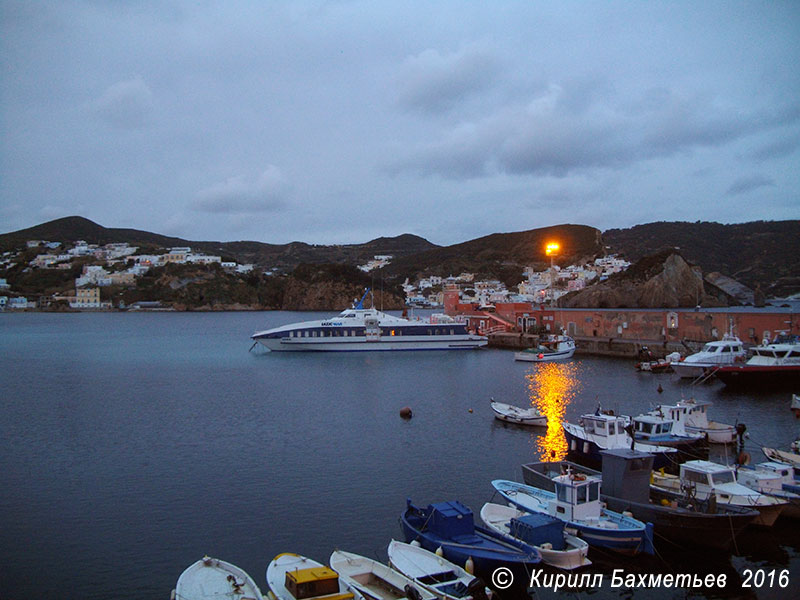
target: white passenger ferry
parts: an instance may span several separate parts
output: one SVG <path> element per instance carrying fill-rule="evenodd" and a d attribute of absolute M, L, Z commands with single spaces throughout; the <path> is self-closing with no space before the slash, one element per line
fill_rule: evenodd
<path fill-rule="evenodd" d="M 474 349 L 487 345 L 487 337 L 468 332 L 466 323 L 457 321 L 445 315 L 427 320 L 411 320 L 386 314 L 374 308 L 364 308 L 363 304 L 369 289 L 358 303 L 333 318 L 289 324 L 255 333 L 251 336 L 254 341 L 273 351 L 390 351 L 413 350 L 453 350 Z"/>

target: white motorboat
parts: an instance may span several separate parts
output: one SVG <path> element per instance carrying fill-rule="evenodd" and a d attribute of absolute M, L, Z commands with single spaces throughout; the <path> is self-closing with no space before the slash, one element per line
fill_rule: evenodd
<path fill-rule="evenodd" d="M 661 404 L 650 414 L 659 414 L 673 422 L 673 433 L 689 435 L 696 434 L 704 435 L 710 443 L 732 443 L 736 441 L 737 432 L 735 426 L 708 420 L 707 408 L 713 404 L 709 401 L 699 400 L 691 399 L 681 400 L 675 404 Z"/>
<path fill-rule="evenodd" d="M 481 581 L 461 567 L 449 561 L 440 555 L 422 548 L 418 542 L 406 543 L 391 539 L 388 549 L 388 556 L 390 566 L 440 598 L 444 600 L 483 600 L 492 594 Z"/>
<path fill-rule="evenodd" d="M 535 407 L 525 409 L 512 405 L 495 401 L 491 398 L 490 404 L 496 418 L 503 421 L 516 424 L 524 425 L 543 426 L 547 426 L 547 419 L 546 415 L 542 415 Z"/>
<path fill-rule="evenodd" d="M 171 595 L 172 600 L 218 600 L 222 598 L 235 598 L 239 600 L 264 600 L 264 597 L 253 579 L 244 571 L 235 565 L 218 559 L 205 556 L 190 566 L 181 574 Z"/>
<path fill-rule="evenodd" d="M 757 387 L 765 389 L 783 386 L 795 386 L 800 385 L 800 335 L 794 334 L 780 334 L 770 343 L 765 339 L 765 343 L 752 349 L 753 355 L 746 363 L 722 366 L 714 370 L 714 375 L 729 387 Z"/>
<path fill-rule="evenodd" d="M 737 482 L 735 468 L 704 460 L 692 460 L 680 465 L 680 475 L 671 475 L 653 471 L 651 487 L 655 491 L 681 497 L 688 495 L 702 501 L 708 500 L 713 497 L 716 504 L 727 504 L 749 508 L 755 508 L 760 514 L 753 524 L 771 526 L 787 505 L 786 501 L 760 493 Z"/>
<path fill-rule="evenodd" d="M 272 351 L 390 351 L 413 350 L 459 350 L 480 348 L 489 342 L 485 336 L 469 333 L 466 323 L 445 315 L 434 315 L 428 320 L 412 320 L 387 314 L 374 308 L 364 308 L 363 304 L 368 292 L 352 307 L 331 318 L 294 323 L 254 333 L 251 337 L 255 342 Z"/>
<path fill-rule="evenodd" d="M 549 337 L 534 348 L 527 348 L 520 352 L 516 352 L 514 356 L 516 361 L 541 362 L 564 360 L 571 358 L 574 354 L 576 347 L 574 340 L 570 337 L 563 335 L 554 335 Z"/>
<path fill-rule="evenodd" d="M 413 597 L 417 600 L 433 600 L 438 597 L 426 589 L 419 586 L 411 579 L 399 572 L 379 562 L 357 554 L 336 550 L 331 555 L 329 562 L 331 568 L 338 572 L 341 579 L 356 592 L 360 593 L 366 600 L 396 600 Z"/>
<path fill-rule="evenodd" d="M 781 450 L 774 448 L 763 447 L 762 450 L 765 455 L 772 461 L 789 465 L 796 469 L 800 469 L 800 438 L 791 443 L 790 451 Z"/>
<path fill-rule="evenodd" d="M 480 512 L 480 517 L 487 526 L 504 536 L 521 540 L 537 548 L 544 563 L 561 569 L 570 570 L 592 564 L 587 557 L 589 546 L 587 542 L 567 532 L 564 521 L 542 514 L 532 514 L 513 507 L 494 503 L 485 503 Z"/>
<path fill-rule="evenodd" d="M 282 553 L 275 557 L 267 567 L 266 580 L 272 594 L 276 600 L 364 600 L 360 594 L 355 594 L 333 569 L 304 556 L 292 553 Z"/>
<path fill-rule="evenodd" d="M 699 378 L 710 370 L 720 366 L 733 364 L 737 362 L 745 363 L 747 352 L 742 341 L 736 336 L 726 333 L 721 340 L 716 340 L 706 343 L 700 351 L 671 364 L 673 369 L 682 378 Z"/>
<path fill-rule="evenodd" d="M 783 517 L 800 518 L 800 483 L 795 474 L 795 469 L 790 465 L 769 461 L 751 465 L 744 465 L 739 467 L 737 474 L 738 482 L 757 491 L 787 501 L 787 506 L 782 513 Z"/>

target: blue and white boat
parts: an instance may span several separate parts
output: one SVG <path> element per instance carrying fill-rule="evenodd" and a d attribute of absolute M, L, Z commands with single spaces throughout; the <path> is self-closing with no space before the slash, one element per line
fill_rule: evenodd
<path fill-rule="evenodd" d="M 531 566 L 541 562 L 541 556 L 537 549 L 530 545 L 515 539 L 507 538 L 492 530 L 475 525 L 473 512 L 459 501 L 449 501 L 431 504 L 426 508 L 417 507 L 408 498 L 406 509 L 401 516 L 401 524 L 407 543 L 418 541 L 424 549 L 434 552 L 440 549 L 444 558 L 489 581 L 493 570 L 504 565 L 520 576 L 526 574 Z"/>
<path fill-rule="evenodd" d="M 705 442 L 705 436 L 699 433 L 680 433 L 674 429 L 674 421 L 656 410 L 632 418 L 634 440 L 657 446 L 674 448 L 680 452 L 696 452 L 698 447 Z"/>
<path fill-rule="evenodd" d="M 653 554 L 653 526 L 622 514 L 604 509 L 600 501 L 600 478 L 579 474 L 569 473 L 553 479 L 556 492 L 551 492 L 516 482 L 505 480 L 493 480 L 492 485 L 508 502 L 524 511 L 549 515 L 565 521 L 568 529 L 572 530 L 590 545 L 632 555 L 642 553 Z"/>
<path fill-rule="evenodd" d="M 250 338 L 271 351 L 388 351 L 415 350 L 460 350 L 480 348 L 488 343 L 488 338 L 468 332 L 466 323 L 458 321 L 446 315 L 433 315 L 429 320 L 412 320 L 387 314 L 374 308 L 364 308 L 364 302 L 369 290 L 351 309 L 345 310 L 335 317 L 289 324 L 254 333 Z"/>

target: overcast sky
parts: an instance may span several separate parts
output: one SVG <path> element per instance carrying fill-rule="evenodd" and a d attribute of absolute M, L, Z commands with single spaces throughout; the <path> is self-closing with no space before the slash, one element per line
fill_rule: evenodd
<path fill-rule="evenodd" d="M 800 1 L 755 1 L 435 2 L 346 1 L 314 2 L 0 0 L 0 232 L 12 231 L 64 216 L 81 215 L 107 227 L 130 227 L 196 240 L 331 243 L 361 243 L 377 237 L 414 233 L 442 246 L 492 234 L 574 222 L 605 229 L 663 220 L 732 222 L 800 219 Z"/>

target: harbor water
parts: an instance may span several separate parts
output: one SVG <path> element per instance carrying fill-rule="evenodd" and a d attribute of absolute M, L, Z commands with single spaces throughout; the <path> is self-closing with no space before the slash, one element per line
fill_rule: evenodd
<path fill-rule="evenodd" d="M 132 313 L 0 314 L 0 588 L 0 598 L 167 599 L 183 569 L 206 554 L 235 563 L 253 576 L 266 594 L 266 565 L 279 552 L 299 552 L 324 563 L 336 548 L 384 560 L 389 540 L 402 537 L 398 518 L 409 497 L 418 505 L 455 498 L 477 511 L 493 497 L 492 478 L 521 480 L 521 463 L 563 456 L 567 448 L 557 420 L 575 421 L 598 406 L 633 415 L 688 396 L 712 401 L 711 419 L 747 425 L 746 449 L 755 463 L 764 460 L 760 446 L 787 447 L 800 433 L 800 423 L 789 410 L 790 393 L 731 392 L 717 382 L 694 387 L 670 374 L 638 373 L 629 360 L 587 357 L 548 366 L 513 361 L 513 351 L 358 353 L 271 353 L 250 351 L 252 332 L 292 321 L 320 318 L 316 313 Z M 588 573 L 684 573 L 726 575 L 727 587 L 686 589 L 630 587 L 577 590 L 567 595 L 622 598 L 795 598 L 800 579 L 800 524 L 783 519 L 772 529 L 744 533 L 731 555 L 658 544 L 656 557 L 625 558 L 591 552 Z M 490 397 L 506 403 L 543 408 L 552 421 L 549 428 L 524 428 L 495 421 L 489 406 Z M 776 573 L 772 582 L 745 588 L 747 570 Z M 736 449 L 713 449 L 733 461 Z M 408 405 L 414 418 L 403 420 L 398 413 Z M 777 576 L 784 571 L 791 585 L 781 588 Z"/>

